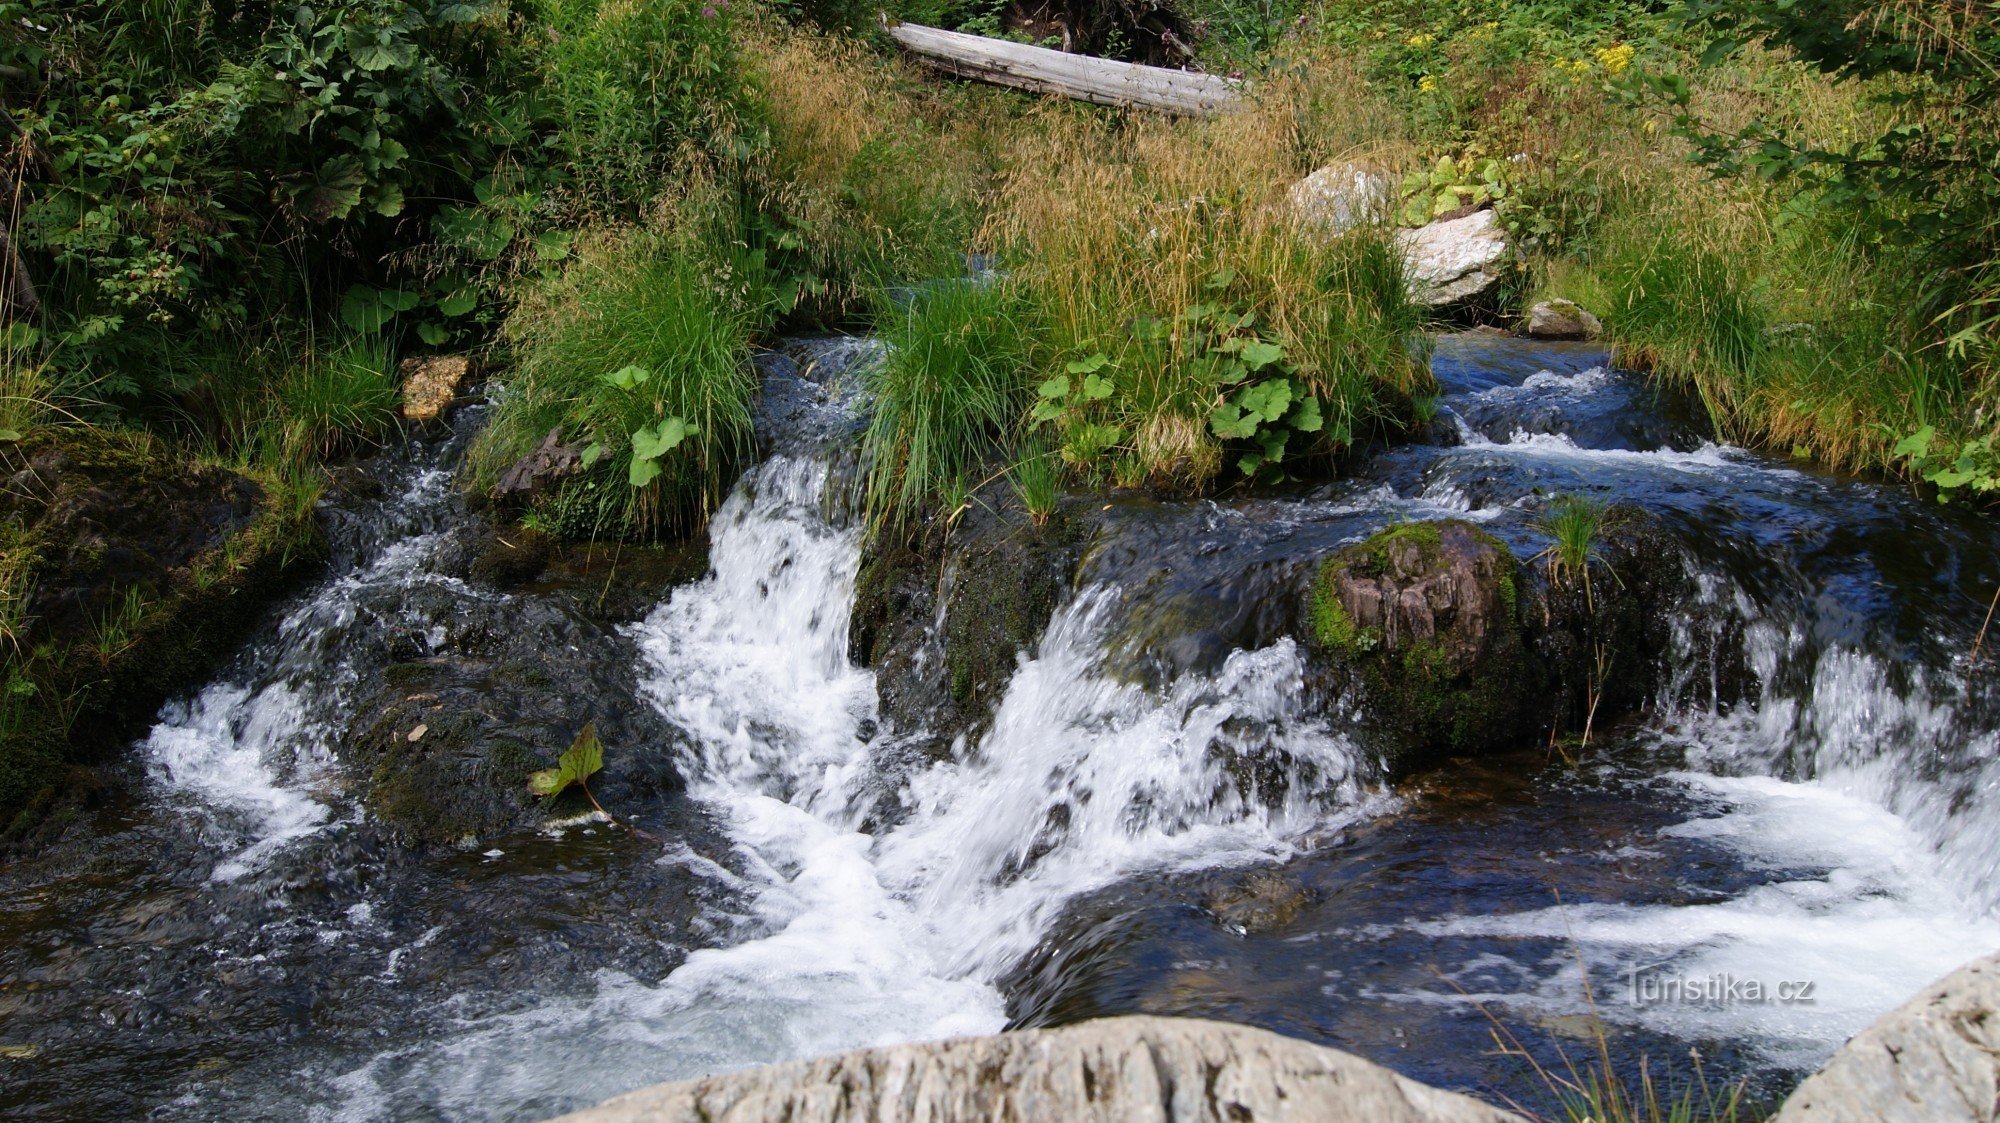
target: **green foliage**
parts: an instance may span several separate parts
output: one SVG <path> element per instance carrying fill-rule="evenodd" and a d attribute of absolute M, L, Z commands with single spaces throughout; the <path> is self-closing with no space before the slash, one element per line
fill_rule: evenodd
<path fill-rule="evenodd" d="M 1400 218 L 1406 226 L 1420 226 L 1451 212 L 1467 207 L 1476 208 L 1507 196 L 1506 163 L 1497 159 L 1459 161 L 1450 156 L 1442 156 L 1430 171 L 1414 170 L 1403 179 Z"/>
<path fill-rule="evenodd" d="M 1028 341 L 1021 294 L 1010 281 L 970 279 L 932 283 L 910 293 L 903 307 L 883 309 L 882 333 L 890 349 L 888 359 L 868 370 L 867 379 L 876 407 L 864 440 L 868 506 L 877 525 L 897 511 L 913 512 L 934 499 L 949 481 L 981 477 L 981 469 L 1002 454 L 1006 440 L 1027 407 Z"/>
<path fill-rule="evenodd" d="M 563 531 L 578 534 L 578 514 L 590 513 L 589 535 L 651 534 L 700 524 L 719 501 L 751 446 L 752 406 L 756 388 L 747 346 L 769 296 L 754 263 L 710 242 L 710 215 L 696 214 L 679 231 L 614 231 L 586 241 L 562 270 L 529 286 L 505 329 L 518 359 L 506 392 L 471 455 L 476 476 L 489 484 L 553 430 L 582 449 L 583 473 L 565 486 Z"/>
<path fill-rule="evenodd" d="M 728 14 L 697 1 L 340 0 L 325 7 L 254 3 L 112 4 L 88 0 L 11 0 L 0 5 L 0 63 L 27 72 L 9 106 L 26 158 L 8 168 L 26 200 L 14 236 L 45 309 L 37 358 L 47 366 L 47 394 L 87 417 L 223 424 L 215 439 L 240 440 L 244 426 L 210 413 L 220 369 L 254 362 L 332 328 L 430 348 L 476 341 L 492 315 L 481 308 L 498 280 L 551 267 L 566 257 L 568 234 L 552 227 L 586 215 L 637 216 L 670 183 L 664 172 L 686 149 L 722 143 L 737 132 L 742 88 Z"/>
<path fill-rule="evenodd" d="M 1060 471 L 1055 458 L 1044 450 L 1033 450 L 1014 464 L 1010 473 L 1016 494 L 1036 526 L 1044 525 L 1057 510 L 1060 496 Z"/>
<path fill-rule="evenodd" d="M 284 455 L 315 458 L 337 452 L 352 440 L 376 438 L 394 426 L 400 389 L 385 342 L 378 336 L 359 336 L 324 352 L 312 352 L 277 380 L 271 416 L 266 423 Z"/>
<path fill-rule="evenodd" d="M 1911 470 L 1936 488 L 1939 501 L 1946 502 L 1958 496 L 1986 497 L 2000 490 L 2000 451 L 1996 451 L 1989 435 L 1953 442 L 1938 440 L 1936 426 L 1926 425 L 1897 444 L 1891 454 L 1907 463 Z"/>
<path fill-rule="evenodd" d="M 551 800 L 573 784 L 587 791 L 589 778 L 603 768 L 603 747 L 593 723 L 586 724 L 566 750 L 559 756 L 556 767 L 531 773 L 528 778 L 528 791 L 537 796 Z"/>

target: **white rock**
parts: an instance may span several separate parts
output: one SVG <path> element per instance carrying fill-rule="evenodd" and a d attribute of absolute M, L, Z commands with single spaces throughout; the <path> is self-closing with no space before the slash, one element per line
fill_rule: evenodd
<path fill-rule="evenodd" d="M 1854 1037 L 1786 1100 L 1771 1123 L 1991 1123 L 2000 1118 L 2000 955 L 1991 955 L 1961 968 Z"/>
<path fill-rule="evenodd" d="M 1532 337 L 1550 339 L 1594 339 L 1602 332 L 1602 326 L 1598 318 L 1571 301 L 1564 299 L 1537 302 L 1531 309 L 1526 334 Z"/>
<path fill-rule="evenodd" d="M 1350 1054 L 1252 1028 L 1200 1020 L 1140 1016 L 1112 1018 L 1061 1028 L 865 1050 L 647 1088 L 562 1118 L 562 1123 L 875 1123 L 1151 1123 L 1524 1123 L 1519 1117 L 1466 1096 L 1429 1087 Z"/>
<path fill-rule="evenodd" d="M 1454 218 L 1436 221 L 1418 229 L 1399 231 L 1396 237 L 1407 259 L 1413 297 L 1434 306 L 1450 304 L 1484 292 L 1499 280 L 1509 251 L 1507 239 L 1492 210 L 1487 209 Z"/>
<path fill-rule="evenodd" d="M 1388 175 L 1354 164 L 1334 164 L 1317 169 L 1292 186 L 1288 192 L 1291 205 L 1303 221 L 1331 233 L 1343 232 L 1365 222 L 1381 221 L 1390 214 L 1396 199 L 1396 184 Z"/>

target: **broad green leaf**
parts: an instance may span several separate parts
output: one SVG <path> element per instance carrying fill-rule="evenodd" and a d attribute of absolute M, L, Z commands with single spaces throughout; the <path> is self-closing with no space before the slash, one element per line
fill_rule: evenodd
<path fill-rule="evenodd" d="M 1072 361 L 1066 364 L 1066 370 L 1072 374 L 1088 374 L 1098 371 L 1109 362 L 1109 356 L 1102 352 L 1097 352 L 1084 359 Z"/>
<path fill-rule="evenodd" d="M 1242 350 L 1242 358 L 1247 367 L 1253 370 L 1259 369 L 1272 363 L 1280 361 L 1284 356 L 1284 348 L 1279 344 L 1263 341 L 1255 341 L 1245 345 Z"/>
<path fill-rule="evenodd" d="M 601 442 L 593 442 L 583 450 L 580 456 L 580 466 L 587 470 L 600 460 L 604 452 L 604 448 Z"/>
<path fill-rule="evenodd" d="M 1070 384 L 1068 379 L 1063 376 L 1055 376 L 1043 382 L 1037 389 L 1038 396 L 1047 399 L 1061 400 L 1069 394 Z"/>
<path fill-rule="evenodd" d="M 10 443 L 22 441 L 23 435 L 20 431 L 12 429 L 0 429 L 0 442 Z"/>
<path fill-rule="evenodd" d="M 1107 398 L 1113 393 L 1113 385 L 1110 379 L 1094 374 L 1085 377 L 1082 386 L 1082 396 L 1087 400 L 1095 401 Z"/>
<path fill-rule="evenodd" d="M 605 382 L 620 389 L 629 390 L 649 380 L 652 373 L 646 368 L 635 364 L 628 365 L 602 377 Z"/>
<path fill-rule="evenodd" d="M 588 778 L 603 768 L 603 749 L 593 722 L 587 723 L 568 748 L 560 755 L 556 767 L 531 773 L 528 780 L 530 791 L 537 796 L 554 797 L 573 783 L 587 783 Z"/>
<path fill-rule="evenodd" d="M 417 333 L 426 345 L 435 347 L 443 344 L 449 337 L 450 333 L 448 329 L 443 326 L 426 320 L 417 326 Z"/>
<path fill-rule="evenodd" d="M 1323 427 L 1324 420 L 1319 401 L 1315 395 L 1307 393 L 1300 396 L 1289 418 L 1289 425 L 1294 430 L 1307 433 L 1319 432 Z"/>
<path fill-rule="evenodd" d="M 694 427 L 681 418 L 677 416 L 665 419 L 654 429 L 641 428 L 631 434 L 632 453 L 635 459 L 647 461 L 655 460 L 680 444 L 694 432 Z"/>
<path fill-rule="evenodd" d="M 478 304 L 478 292 L 475 287 L 468 285 L 459 288 L 439 300 L 437 307 L 441 314 L 448 317 L 457 317 L 471 312 Z"/>
<path fill-rule="evenodd" d="M 1935 426 L 1927 425 L 1906 437 L 1893 448 L 1892 455 L 1901 458 L 1922 459 L 1928 455 L 1930 446 L 1935 436 Z"/>
<path fill-rule="evenodd" d="M 661 469 L 656 459 L 643 459 L 635 455 L 631 458 L 628 470 L 628 483 L 635 488 L 644 488 L 661 474 Z"/>
<path fill-rule="evenodd" d="M 1044 422 L 1051 421 L 1061 416 L 1063 412 L 1063 404 L 1059 401 L 1044 399 L 1037 403 L 1031 414 L 1031 419 L 1036 422 Z"/>
<path fill-rule="evenodd" d="M 1248 388 L 1239 393 L 1238 400 L 1245 414 L 1265 422 L 1273 422 L 1282 417 L 1291 404 L 1292 390 L 1287 380 L 1273 379 Z"/>
<path fill-rule="evenodd" d="M 1236 271 L 1231 267 L 1223 267 L 1207 279 L 1206 287 L 1212 290 L 1226 288 L 1236 280 Z"/>
<path fill-rule="evenodd" d="M 1217 437 L 1227 440 L 1248 438 L 1255 433 L 1258 424 L 1255 416 L 1246 414 L 1234 400 L 1223 402 L 1212 411 L 1210 419 L 1211 428 Z"/>

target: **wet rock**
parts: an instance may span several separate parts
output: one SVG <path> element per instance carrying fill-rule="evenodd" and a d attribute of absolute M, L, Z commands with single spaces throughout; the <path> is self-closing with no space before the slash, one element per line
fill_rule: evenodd
<path fill-rule="evenodd" d="M 884 542 L 867 561 L 859 579 L 850 629 L 850 657 L 877 670 L 883 713 L 899 731 L 922 730 L 924 754 L 941 757 L 955 735 L 981 732 L 1010 682 L 1020 655 L 1034 650 L 1057 604 L 1070 592 L 1089 527 L 1089 503 L 1070 504 L 1038 527 L 1012 496 L 995 487 L 982 502 L 973 502 L 955 524 L 933 523 L 903 542 Z"/>
<path fill-rule="evenodd" d="M 1534 338 L 1558 340 L 1589 340 L 1597 338 L 1602 332 L 1602 325 L 1598 318 L 1571 301 L 1563 299 L 1536 302 L 1531 308 L 1525 334 Z"/>
<path fill-rule="evenodd" d="M 423 356 L 403 359 L 400 366 L 403 399 L 402 414 L 405 419 L 420 424 L 436 421 L 449 409 L 478 372 L 473 360 L 466 356 Z"/>
<path fill-rule="evenodd" d="M 1806 1079 L 1783 1104 L 1772 1123 L 1991 1123 L 2000 1118 L 2000 954 L 1976 960 L 1936 983 L 1850 1040 L 1816 1073 Z"/>
<path fill-rule="evenodd" d="M 1505 544 L 1465 522 L 1411 523 L 1386 530 L 1323 561 L 1314 580 L 1309 611 L 1311 640 L 1347 693 L 1360 695 L 1362 722 L 1371 728 L 1396 773 L 1441 753 L 1463 753 L 1498 747 L 1520 737 L 1527 727 L 1526 701 L 1534 685 L 1520 621 L 1519 565 Z"/>
<path fill-rule="evenodd" d="M 1221 921 L 1240 933 L 1264 933 L 1283 928 L 1296 920 L 1314 901 L 1311 888 L 1276 871 L 1259 870 L 1238 881 L 1211 891 L 1203 905 Z"/>
<path fill-rule="evenodd" d="M 542 495 L 554 483 L 581 471 L 582 444 L 562 444 L 560 428 L 553 428 L 537 448 L 514 463 L 501 476 L 492 489 L 493 498 L 532 498 Z"/>
<path fill-rule="evenodd" d="M 137 732 L 169 695 L 197 681 L 228 653 L 291 576 L 317 560 L 322 542 L 312 517 L 271 498 L 254 481 L 224 468 L 198 463 L 145 434 L 77 428 L 39 432 L 10 449 L 12 474 L 0 494 L 0 607 L 8 618 L 4 645 L 8 734 L 0 744 L 0 846 L 38 834 L 54 812 L 97 784 L 89 769 Z"/>
<path fill-rule="evenodd" d="M 1443 219 L 1414 230 L 1399 231 L 1396 238 L 1407 259 L 1413 296 L 1423 303 L 1435 306 L 1455 304 L 1483 294 L 1502 278 L 1510 252 L 1507 238 L 1493 211 L 1489 209 Z"/>
<path fill-rule="evenodd" d="M 620 628 L 700 573 L 705 561 L 699 548 L 565 547 L 534 531 L 473 524 L 462 529 L 469 587 L 446 581 L 413 583 L 377 613 L 386 626 L 348 649 L 357 676 L 350 721 L 335 748 L 360 779 L 362 798 L 385 831 L 408 845 L 445 845 L 535 826 L 546 818 L 585 813 L 589 803 L 573 791 L 548 804 L 527 794 L 526 775 L 551 765 L 585 723 L 595 721 L 605 747 L 603 771 L 591 779 L 591 789 L 611 814 L 644 822 L 682 785 L 673 762 L 677 733 L 644 696 L 637 645 Z"/>
<path fill-rule="evenodd" d="M 1289 188 L 1289 201 L 1301 221 L 1330 233 L 1340 233 L 1366 222 L 1378 221 L 1388 214 L 1395 202 L 1396 182 L 1386 174 L 1357 164 L 1337 163 L 1316 170 Z"/>
<path fill-rule="evenodd" d="M 1428 1087 L 1356 1056 L 1248 1027 L 1193 1019 L 1122 1017 L 1065 1027 L 860 1051 L 647 1088 L 562 1118 L 567 1123 L 676 1123 L 713 1120 L 735 1123 L 798 1123 L 1019 1120 L 1164 1121 L 1179 1123 L 1306 1123 L 1518 1123 L 1519 1117 L 1463 1095 Z"/>

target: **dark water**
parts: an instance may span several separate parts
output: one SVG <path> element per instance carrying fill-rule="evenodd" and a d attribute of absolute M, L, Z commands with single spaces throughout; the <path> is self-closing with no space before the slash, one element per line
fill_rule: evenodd
<path fill-rule="evenodd" d="M 1433 442 L 1376 453 L 1353 478 L 1312 489 L 1193 502 L 1117 501 L 1104 513 L 1072 598 L 1015 678 L 990 730 L 943 764 L 914 771 L 876 710 L 874 678 L 845 659 L 859 533 L 830 513 L 827 461 L 853 426 L 852 345 L 808 343 L 778 362 L 763 463 L 717 519 L 708 577 L 595 616 L 561 586 L 500 591 L 463 579 L 455 543 L 473 522 L 448 485 L 460 437 L 418 444 L 375 467 L 383 492 L 335 511 L 342 561 L 208 688 L 170 710 L 132 754 L 127 786 L 80 838 L 0 875 L 0 1111 L 57 1118 L 534 1119 L 652 1081 L 867 1044 L 1145 1010 L 1247 1022 L 1350 1049 L 1432 1082 L 1541 1108 L 1549 1096 L 1528 1062 L 1494 1047 L 1496 1025 L 1546 1066 L 1589 1054 L 1603 1031 L 1621 1068 L 1688 1066 L 1773 1098 L 1853 1031 L 1962 960 L 2000 946 L 1993 676 L 1964 659 L 2000 572 L 2000 536 L 1984 522 L 1877 484 L 1835 477 L 1712 444 L 1684 404 L 1662 399 L 1589 347 L 1463 336 L 1441 342 L 1435 365 L 1445 389 Z M 1538 745 L 1387 786 L 1345 719 L 1302 709 L 1290 594 L 1317 555 L 1411 517 L 1470 517 L 1531 557 L 1545 544 L 1533 521 L 1549 495 L 1573 491 L 1637 506 L 1666 531 L 1691 579 L 1648 711 L 1560 754 Z M 393 665 L 509 666 L 522 646 L 575 673 L 541 689 L 619 727 L 618 807 L 653 839 L 586 821 L 547 830 L 481 833 L 457 847 L 412 846 L 360 808 L 375 767 L 355 746 Z M 1633 970 L 1649 978 L 1813 983 L 1812 1002 L 1661 1002 L 1638 990 Z M 494 681 L 490 720 L 552 750 L 567 719 L 529 713 L 530 687 Z M 470 709 L 479 678 L 452 679 Z M 1257 761 L 1257 791 L 1230 761 Z"/>

